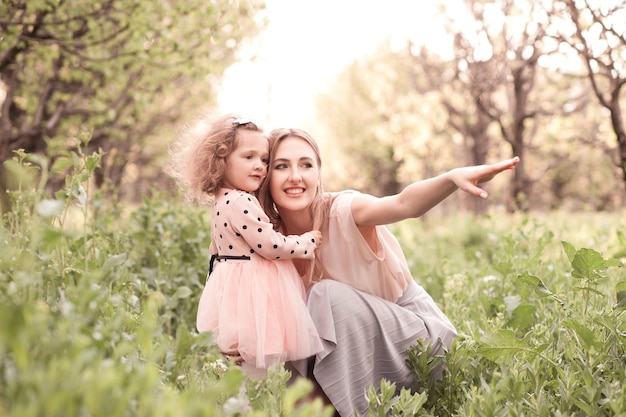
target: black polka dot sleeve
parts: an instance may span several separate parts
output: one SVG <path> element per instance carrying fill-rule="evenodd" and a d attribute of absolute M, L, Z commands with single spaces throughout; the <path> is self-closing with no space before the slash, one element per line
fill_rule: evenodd
<path fill-rule="evenodd" d="M 302 235 L 284 235 L 274 230 L 267 216 L 262 209 L 258 201 L 253 195 L 244 194 L 231 202 L 231 226 L 250 247 L 250 253 L 255 253 L 267 259 L 287 259 L 296 258 L 313 259 L 316 243 L 311 233 L 306 233 Z"/>

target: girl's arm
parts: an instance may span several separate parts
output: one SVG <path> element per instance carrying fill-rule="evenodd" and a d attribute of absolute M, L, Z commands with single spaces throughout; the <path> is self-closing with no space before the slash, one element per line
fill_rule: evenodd
<path fill-rule="evenodd" d="M 519 162 L 519 157 L 509 159 L 492 164 L 457 168 L 433 178 L 412 183 L 399 193 L 395 195 L 379 198 L 365 194 L 354 199 L 352 205 L 352 212 L 356 225 L 362 227 L 394 223 L 409 218 L 420 217 L 441 202 L 455 191 L 459 189 L 482 198 L 487 198 L 487 193 L 477 185 L 489 181 L 496 175 L 505 170 L 513 169 Z"/>
<path fill-rule="evenodd" d="M 230 201 L 230 208 L 233 212 L 231 227 L 250 247 L 255 253 L 269 260 L 282 259 L 314 259 L 314 252 L 321 242 L 322 236 L 320 232 L 316 230 L 310 231 L 301 235 L 284 235 L 274 230 L 272 225 L 255 197 L 247 194 Z"/>

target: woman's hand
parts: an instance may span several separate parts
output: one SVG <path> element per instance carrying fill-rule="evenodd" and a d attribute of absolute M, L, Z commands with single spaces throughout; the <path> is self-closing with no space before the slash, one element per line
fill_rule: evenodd
<path fill-rule="evenodd" d="M 503 171 L 513 169 L 520 161 L 519 157 L 515 157 L 510 159 L 491 164 L 456 168 L 449 172 L 450 178 L 459 189 L 482 198 L 488 198 L 487 192 L 480 188 L 478 184 L 489 181 Z"/>

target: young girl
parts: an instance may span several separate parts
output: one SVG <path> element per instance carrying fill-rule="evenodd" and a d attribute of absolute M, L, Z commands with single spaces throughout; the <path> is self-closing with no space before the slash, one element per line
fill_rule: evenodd
<path fill-rule="evenodd" d="M 196 326 L 200 332 L 214 332 L 219 349 L 228 356 L 242 356 L 244 368 L 261 370 L 254 376 L 263 376 L 263 370 L 278 363 L 310 357 L 322 350 L 321 342 L 307 308 L 305 289 L 291 259 L 296 258 L 314 261 L 314 253 L 322 238 L 320 231 L 311 231 L 298 236 L 286 236 L 274 231 L 272 226 L 254 194 L 267 174 L 268 140 L 259 126 L 253 122 L 230 114 L 213 119 L 206 115 L 183 133 L 173 149 L 170 173 L 184 189 L 189 199 L 212 203 L 212 241 L 210 247 L 211 258 L 209 275 L 198 306 Z"/>

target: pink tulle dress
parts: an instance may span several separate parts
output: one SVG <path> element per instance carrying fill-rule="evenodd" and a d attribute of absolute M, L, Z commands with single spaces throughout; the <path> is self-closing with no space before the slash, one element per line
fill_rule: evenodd
<path fill-rule="evenodd" d="M 196 325 L 199 332 L 214 332 L 216 343 L 222 352 L 232 354 L 238 353 L 248 365 L 257 368 L 265 368 L 278 363 L 306 358 L 316 354 L 324 348 L 306 306 L 306 292 L 300 277 L 291 260 L 295 258 L 313 259 L 315 246 L 313 235 L 309 232 L 299 236 L 285 236 L 273 230 L 271 223 L 254 196 L 245 192 L 223 188 L 216 197 L 212 215 L 212 234 L 211 253 L 218 256 L 215 266 L 208 278 L 199 302 Z"/>

